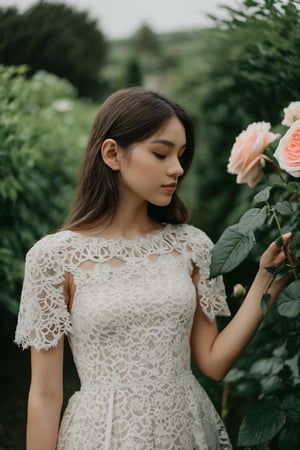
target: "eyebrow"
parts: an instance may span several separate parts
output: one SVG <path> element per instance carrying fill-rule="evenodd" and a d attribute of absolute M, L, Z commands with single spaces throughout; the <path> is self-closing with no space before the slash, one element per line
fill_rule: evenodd
<path fill-rule="evenodd" d="M 163 139 L 157 139 L 159 140 L 151 141 L 152 144 L 162 144 L 172 148 L 176 147 L 175 146 L 175 144 L 171 141 Z M 183 149 L 184 148 L 188 145 L 186 144 L 187 143 L 183 144 L 181 148 Z"/>

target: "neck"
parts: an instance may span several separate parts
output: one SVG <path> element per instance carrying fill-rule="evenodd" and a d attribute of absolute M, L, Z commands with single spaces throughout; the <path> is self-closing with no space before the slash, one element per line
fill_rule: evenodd
<path fill-rule="evenodd" d="M 113 218 L 109 217 L 103 218 L 99 221 L 94 222 L 94 223 L 84 227 L 80 230 L 82 234 L 93 236 L 99 236 L 110 239 L 115 239 L 121 237 L 128 239 L 133 239 L 139 236 L 143 236 L 150 233 L 154 234 L 158 232 L 163 228 L 162 225 L 151 219 L 148 214 L 148 206 L 147 202 L 134 203 L 129 201 L 127 202 L 121 201 L 119 204 Z"/>
<path fill-rule="evenodd" d="M 147 202 L 144 202 L 138 205 L 135 205 L 121 201 L 113 218 L 109 223 L 105 231 L 113 237 L 117 237 L 122 236 L 129 239 L 132 239 L 138 236 L 142 236 L 149 233 L 158 231 L 162 226 L 151 219 L 148 214 Z"/>

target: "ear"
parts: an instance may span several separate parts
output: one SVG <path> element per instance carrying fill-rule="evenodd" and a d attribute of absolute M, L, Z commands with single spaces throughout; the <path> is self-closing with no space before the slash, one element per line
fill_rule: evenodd
<path fill-rule="evenodd" d="M 105 139 L 101 147 L 101 152 L 102 158 L 105 164 L 115 171 L 119 170 L 120 166 L 119 161 L 119 150 L 118 145 L 116 141 L 112 139 Z"/>

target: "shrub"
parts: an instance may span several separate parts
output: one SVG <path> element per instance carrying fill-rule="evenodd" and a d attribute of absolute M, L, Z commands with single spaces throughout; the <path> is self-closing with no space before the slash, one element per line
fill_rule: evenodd
<path fill-rule="evenodd" d="M 33 242 L 48 232 L 58 228 L 68 208 L 72 195 L 81 156 L 94 110 L 92 106 L 76 99 L 74 88 L 67 82 L 46 73 L 38 73 L 28 81 L 25 76 L 27 71 L 25 67 L 14 67 L 6 68 L 0 65 L 0 154 L 0 264 L 2 269 L 0 276 L 0 310 L 17 314 L 20 286 L 23 276 L 24 255 Z"/>

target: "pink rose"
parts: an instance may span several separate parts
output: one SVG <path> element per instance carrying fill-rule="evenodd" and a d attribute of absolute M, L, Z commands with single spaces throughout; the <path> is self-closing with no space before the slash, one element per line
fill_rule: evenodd
<path fill-rule="evenodd" d="M 300 101 L 295 101 L 297 102 L 291 102 L 287 108 L 284 108 L 284 118 L 282 122 L 283 125 L 290 126 L 296 121 L 300 119 Z"/>
<path fill-rule="evenodd" d="M 274 154 L 274 156 L 278 161 L 280 167 L 288 173 L 294 177 L 300 177 L 300 120 L 298 120 L 292 124 L 284 136 L 282 137 Z"/>
<path fill-rule="evenodd" d="M 270 123 L 262 122 L 249 124 L 246 130 L 242 131 L 236 139 L 235 143 L 232 148 L 227 168 L 229 173 L 237 175 L 237 183 L 247 183 L 250 187 L 254 187 L 263 177 L 262 164 L 266 160 L 270 159 L 266 156 L 262 154 L 269 144 L 279 137 L 279 134 L 275 134 L 269 131 L 271 126 Z"/>

